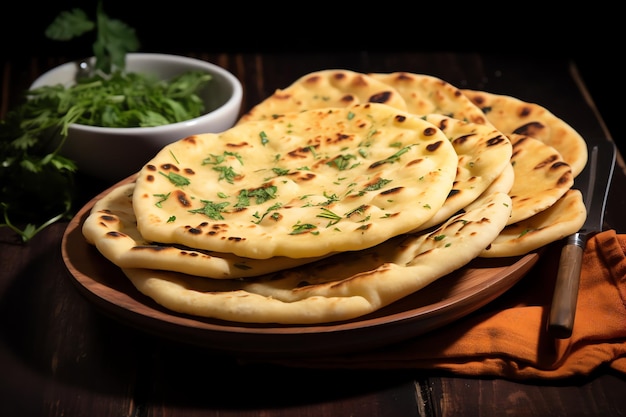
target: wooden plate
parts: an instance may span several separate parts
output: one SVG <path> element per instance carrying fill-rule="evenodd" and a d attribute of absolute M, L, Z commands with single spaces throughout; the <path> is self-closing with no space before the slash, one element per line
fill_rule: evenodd
<path fill-rule="evenodd" d="M 526 274 L 539 258 L 536 253 L 514 258 L 476 259 L 463 268 L 439 279 L 427 287 L 374 313 L 353 320 L 317 325 L 297 325 L 251 324 L 208 319 L 173 312 L 162 307 L 138 291 L 119 268 L 102 256 L 95 247 L 87 242 L 82 235 L 82 225 L 96 201 L 118 186 L 134 178 L 130 177 L 99 194 L 81 209 L 68 225 L 62 240 L 62 255 L 67 269 L 82 294 L 108 314 L 138 329 L 171 339 L 239 355 L 265 357 L 307 356 L 345 353 L 379 347 L 417 336 L 450 323 L 482 307 L 508 290 Z"/>

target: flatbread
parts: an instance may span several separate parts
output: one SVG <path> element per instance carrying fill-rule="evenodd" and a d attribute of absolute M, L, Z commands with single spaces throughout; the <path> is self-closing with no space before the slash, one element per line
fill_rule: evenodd
<path fill-rule="evenodd" d="M 483 193 L 483 195 L 489 195 L 493 193 L 499 192 L 510 193 L 514 183 L 515 179 L 515 172 L 512 164 L 510 162 L 501 173 L 490 185 Z"/>
<path fill-rule="evenodd" d="M 512 146 L 509 139 L 493 127 L 459 120 L 439 114 L 424 115 L 425 120 L 435 125 L 444 132 L 452 144 L 458 157 L 457 170 L 453 186 L 444 204 L 431 219 L 418 227 L 415 231 L 424 230 L 441 223 L 476 199 L 485 191 L 510 163 L 510 159 L 512 155 Z"/>
<path fill-rule="evenodd" d="M 425 120 L 437 126 L 450 140 L 458 157 L 457 171 L 452 188 L 444 204 L 432 218 L 416 229 L 416 231 L 423 230 L 441 223 L 479 197 L 510 164 L 513 148 L 507 137 L 493 127 L 459 120 L 439 114 L 424 115 Z"/>
<path fill-rule="evenodd" d="M 256 276 L 301 265 L 319 259 L 278 257 L 267 260 L 245 258 L 229 253 L 219 253 L 188 247 L 155 243 L 145 240 L 138 231 L 132 201 L 136 183 L 132 182 L 115 187 L 95 203 L 89 215 L 83 223 L 82 232 L 87 242 L 95 246 L 103 256 L 120 268 L 144 268 L 161 269 L 217 279 L 229 279 Z"/>
<path fill-rule="evenodd" d="M 429 75 L 404 72 L 394 72 L 392 73 L 369 73 L 371 77 L 392 87 L 399 92 L 406 103 L 407 110 L 412 113 L 421 115 L 434 114 L 439 114 L 463 121 L 484 125 L 491 125 L 483 111 L 456 87 L 442 79 Z"/>
<path fill-rule="evenodd" d="M 587 214 L 581 192 L 576 189 L 570 189 L 554 204 L 547 209 L 527 219 L 505 227 L 496 239 L 484 250 L 480 253 L 480 257 L 488 258 L 517 256 L 524 255 L 579 231 L 585 222 Z"/>
<path fill-rule="evenodd" d="M 511 97 L 457 88 L 438 78 L 405 72 L 363 74 L 345 70 L 327 70 L 307 74 L 257 105 L 226 132 L 195 135 L 168 145 L 141 169 L 135 183 L 120 185 L 96 203 L 83 225 L 84 238 L 124 272 L 135 288 L 165 308 L 183 314 L 237 322 L 293 324 L 327 323 L 353 319 L 376 311 L 461 268 L 475 258 L 522 256 L 579 230 L 587 216 L 580 191 L 572 189 L 573 179 L 587 163 L 587 144 L 569 125 L 543 108 Z"/>
<path fill-rule="evenodd" d="M 406 110 L 406 104 L 400 94 L 388 85 L 365 74 L 343 69 L 331 69 L 313 72 L 301 77 L 284 89 L 278 89 L 270 96 L 255 106 L 240 118 L 238 124 L 251 120 L 270 120 L 279 115 L 290 112 L 333 107 L 347 107 L 355 104 L 374 103 L 386 104 L 401 110 Z"/>
<path fill-rule="evenodd" d="M 584 168 L 587 162 L 588 154 L 586 143 L 583 137 L 565 121 L 554 114 L 544 107 L 538 104 L 526 102 L 512 96 L 495 94 L 487 92 L 465 89 L 461 89 L 463 93 L 482 110 L 491 124 L 505 134 L 518 134 L 535 138 L 558 150 L 566 163 L 570 165 L 573 175 L 577 176 Z"/>
<path fill-rule="evenodd" d="M 511 161 L 515 174 L 513 185 L 509 193 L 513 202 L 513 209 L 508 224 L 512 224 L 528 218 L 548 208 L 566 193 L 574 185 L 574 178 L 570 166 L 563 159 L 560 153 L 554 148 L 534 138 L 521 135 L 511 134 L 509 137 L 513 146 L 513 153 Z"/>
<path fill-rule="evenodd" d="M 505 193 L 497 193 L 473 210 L 453 217 L 434 232 L 399 236 L 370 249 L 339 254 L 303 267 L 286 270 L 256 279 L 236 280 L 212 280 L 179 273 L 146 269 L 122 269 L 138 290 L 169 310 L 190 315 L 240 322 L 257 323 L 304 324 L 333 322 L 352 319 L 373 312 L 414 292 L 468 263 L 500 233 L 510 213 L 510 198 Z"/>
<path fill-rule="evenodd" d="M 137 178 L 133 202 L 139 232 L 148 241 L 174 244 L 258 259 L 285 256 L 296 258 L 310 258 L 343 251 L 364 249 L 415 229 L 431 218 L 443 205 L 451 189 L 456 173 L 458 158 L 453 146 L 440 129 L 419 117 L 384 104 L 368 103 L 344 108 L 329 108 L 288 113 L 273 120 L 248 121 L 221 133 L 202 134 L 183 139 L 168 145 L 143 167 Z"/>

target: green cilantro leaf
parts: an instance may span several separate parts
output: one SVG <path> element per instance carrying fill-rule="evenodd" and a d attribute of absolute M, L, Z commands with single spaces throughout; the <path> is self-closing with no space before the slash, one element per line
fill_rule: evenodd
<path fill-rule="evenodd" d="M 53 40 L 63 41 L 67 41 L 80 36 L 95 29 L 95 23 L 89 19 L 86 13 L 80 9 L 73 9 L 69 11 L 64 11 L 59 14 L 48 27 L 45 31 L 46 37 Z"/>

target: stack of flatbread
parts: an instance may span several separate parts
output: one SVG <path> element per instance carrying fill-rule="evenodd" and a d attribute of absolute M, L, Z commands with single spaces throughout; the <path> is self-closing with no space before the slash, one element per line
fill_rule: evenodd
<path fill-rule="evenodd" d="M 247 323 L 311 324 L 350 320 L 378 310 L 421 289 L 479 257 L 512 257 L 524 255 L 579 230 L 587 216 L 580 191 L 572 188 L 574 178 L 586 164 L 587 150 L 584 139 L 563 121 L 544 108 L 506 96 L 459 89 L 436 77 L 407 73 L 367 74 L 344 70 L 326 70 L 308 74 L 254 106 L 235 126 L 221 133 L 207 133 L 184 138 L 163 148 L 132 180 L 121 183 L 96 202 L 83 225 L 83 236 L 109 261 L 120 267 L 137 289 L 167 309 L 184 314 Z"/>

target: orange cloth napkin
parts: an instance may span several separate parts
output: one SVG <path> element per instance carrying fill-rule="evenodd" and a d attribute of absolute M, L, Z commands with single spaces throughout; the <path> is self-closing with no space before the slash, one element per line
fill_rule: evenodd
<path fill-rule="evenodd" d="M 283 365 L 301 367 L 379 369 L 431 369 L 449 371 L 457 375 L 502 377 L 510 379 L 556 379 L 589 374 L 601 367 L 608 367 L 626 374 L 626 235 L 619 235 L 613 230 L 607 230 L 589 238 L 584 254 L 576 315 L 572 335 L 569 339 L 555 339 L 547 333 L 546 328 L 561 248 L 559 244 L 549 246 L 533 269 L 519 283 L 498 299 L 457 322 L 404 342 L 372 351 L 339 356 L 282 360 Z"/>

